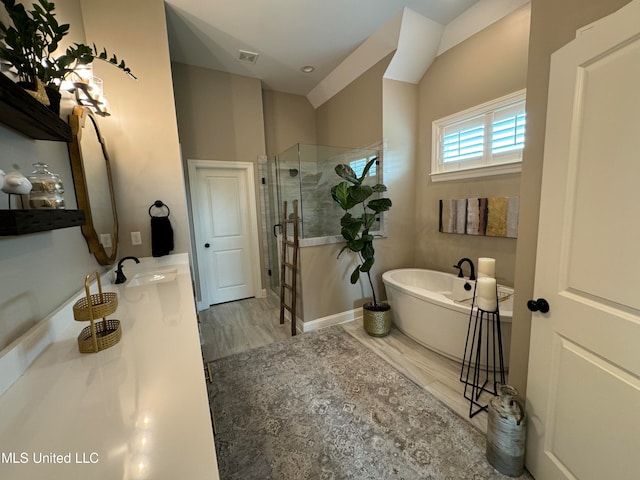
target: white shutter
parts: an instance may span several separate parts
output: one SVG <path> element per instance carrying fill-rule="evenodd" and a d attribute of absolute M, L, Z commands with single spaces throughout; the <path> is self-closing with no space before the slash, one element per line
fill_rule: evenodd
<path fill-rule="evenodd" d="M 525 125 L 526 121 L 525 104 L 525 91 L 523 90 L 433 122 L 432 170 L 431 174 L 434 181 L 451 178 L 445 175 L 437 179 L 438 174 L 448 174 L 455 173 L 456 178 L 462 178 L 460 171 L 466 177 L 500 173 L 513 173 L 520 170 L 519 165 L 513 166 L 505 164 L 517 164 L 521 162 L 525 139 Z M 468 175 L 463 172 L 469 170 Z"/>
<path fill-rule="evenodd" d="M 493 156 L 524 149 L 526 115 L 523 101 L 511 106 L 493 112 L 491 144 L 491 152 Z"/>
<path fill-rule="evenodd" d="M 450 163 L 482 157 L 484 150 L 484 121 L 483 116 L 478 116 L 473 118 L 448 126 L 443 129 L 442 145 L 442 159 L 443 163 Z"/>

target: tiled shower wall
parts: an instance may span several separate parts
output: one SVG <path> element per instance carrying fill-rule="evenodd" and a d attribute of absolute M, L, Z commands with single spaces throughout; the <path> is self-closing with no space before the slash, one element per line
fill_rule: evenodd
<path fill-rule="evenodd" d="M 295 199 L 299 199 L 301 224 L 300 236 L 304 239 L 340 235 L 340 219 L 344 213 L 335 203 L 331 197 L 331 187 L 342 181 L 335 172 L 335 166 L 342 163 L 348 164 L 352 161 L 377 155 L 379 151 L 370 149 L 354 149 L 309 145 L 295 145 L 278 156 L 277 166 L 279 178 L 278 183 L 281 201 L 287 200 L 290 204 Z M 378 179 L 372 179 L 372 183 L 376 183 Z"/>

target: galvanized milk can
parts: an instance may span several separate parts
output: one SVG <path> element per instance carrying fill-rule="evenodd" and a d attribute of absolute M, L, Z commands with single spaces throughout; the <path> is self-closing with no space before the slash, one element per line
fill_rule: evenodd
<path fill-rule="evenodd" d="M 513 477 L 518 477 L 523 473 L 524 465 L 526 425 L 526 414 L 524 408 L 516 399 L 519 391 L 508 385 L 500 385 L 498 395 L 489 402 L 488 411 L 488 419 L 486 445 L 486 456 L 491 465 L 503 474 Z"/>

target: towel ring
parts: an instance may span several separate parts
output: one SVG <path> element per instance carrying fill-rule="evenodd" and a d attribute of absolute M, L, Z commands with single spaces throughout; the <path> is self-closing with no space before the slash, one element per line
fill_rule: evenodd
<path fill-rule="evenodd" d="M 167 212 L 166 218 L 170 215 L 170 210 L 168 206 L 161 201 L 160 200 L 156 200 L 149 208 L 148 212 L 149 216 L 153 217 L 155 216 L 151 214 L 151 209 L 155 207 L 156 208 L 166 208 Z"/>

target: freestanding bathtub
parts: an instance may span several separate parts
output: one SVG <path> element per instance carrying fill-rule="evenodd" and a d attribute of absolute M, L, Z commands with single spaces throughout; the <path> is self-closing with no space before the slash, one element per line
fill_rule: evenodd
<path fill-rule="evenodd" d="M 458 362 L 462 362 L 464 354 L 475 282 L 452 274 L 427 269 L 398 269 L 385 272 L 382 277 L 386 290 L 388 301 L 392 308 L 394 324 L 404 333 L 426 347 Z M 505 367 L 508 367 L 513 301 L 513 289 L 499 285 L 498 289 L 500 321 Z M 472 288 L 465 290 L 465 283 Z M 483 343 L 486 338 L 483 332 Z"/>

